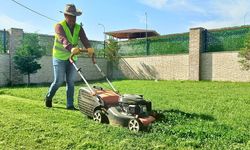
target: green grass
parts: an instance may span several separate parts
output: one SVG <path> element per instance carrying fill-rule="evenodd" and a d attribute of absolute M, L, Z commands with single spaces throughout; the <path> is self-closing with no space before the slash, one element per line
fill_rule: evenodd
<path fill-rule="evenodd" d="M 0 88 L 0 149 L 115 149 L 201 149 L 250 149 L 250 83 L 211 82 L 171 81 L 160 81 L 156 82 L 152 81 L 125 80 L 113 82 L 114 86 L 118 88 L 121 93 L 143 94 L 145 98 L 152 101 L 154 109 L 162 112 L 163 118 L 152 125 L 152 129 L 148 132 L 132 133 L 128 129 L 124 128 L 101 124 L 96 123 L 82 114 L 78 111 L 68 111 L 65 109 L 65 87 L 61 87 L 57 93 L 53 102 L 54 106 L 51 110 L 44 107 L 43 99 L 48 89 L 48 86 L 43 86 L 4 88 Z M 107 83 L 96 82 L 100 86 L 107 87 Z M 76 92 L 82 85 L 78 84 L 76 88 Z"/>

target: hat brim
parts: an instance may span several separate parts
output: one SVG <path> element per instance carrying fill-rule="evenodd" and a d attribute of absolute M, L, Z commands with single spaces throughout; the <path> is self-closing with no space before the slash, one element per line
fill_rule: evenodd
<path fill-rule="evenodd" d="M 71 12 L 67 12 L 63 11 L 65 12 L 61 11 L 60 12 L 62 13 L 73 16 L 78 16 L 82 15 L 82 12 L 79 10 L 75 10 L 77 11 L 73 13 Z"/>

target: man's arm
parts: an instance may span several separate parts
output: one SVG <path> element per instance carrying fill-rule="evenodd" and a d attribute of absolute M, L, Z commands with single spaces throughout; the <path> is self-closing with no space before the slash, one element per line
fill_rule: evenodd
<path fill-rule="evenodd" d="M 89 41 L 85 33 L 85 32 L 82 27 L 81 27 L 79 35 L 80 37 L 80 39 L 84 46 L 87 50 L 86 52 L 88 53 L 89 57 L 92 57 L 92 61 L 94 65 L 96 62 L 95 53 L 94 55 L 94 50 L 91 46 Z"/>
<path fill-rule="evenodd" d="M 86 49 L 91 48 L 90 42 L 89 41 L 87 37 L 83 28 L 81 27 L 79 35 L 80 39 L 82 43 Z"/>

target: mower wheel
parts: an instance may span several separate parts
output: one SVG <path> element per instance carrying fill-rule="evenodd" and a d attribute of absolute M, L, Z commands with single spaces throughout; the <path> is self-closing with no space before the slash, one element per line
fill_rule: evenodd
<path fill-rule="evenodd" d="M 108 119 L 106 115 L 100 110 L 96 110 L 94 113 L 93 118 L 93 120 L 99 123 L 108 123 Z"/>
<path fill-rule="evenodd" d="M 138 131 L 142 130 L 142 126 L 141 122 L 137 119 L 130 119 L 128 123 L 128 127 L 130 131 L 138 132 Z"/>

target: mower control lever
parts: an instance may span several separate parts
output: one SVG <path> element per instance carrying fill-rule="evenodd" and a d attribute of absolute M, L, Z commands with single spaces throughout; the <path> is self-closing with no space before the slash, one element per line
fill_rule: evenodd
<path fill-rule="evenodd" d="M 95 63 L 96 65 L 96 56 L 94 52 L 91 58 L 94 65 Z M 73 57 L 76 55 L 72 53 L 71 54 L 69 58 L 69 60 L 71 63 L 74 62 L 73 59 Z M 80 48 L 80 52 L 83 52 L 83 50 L 84 49 Z"/>

